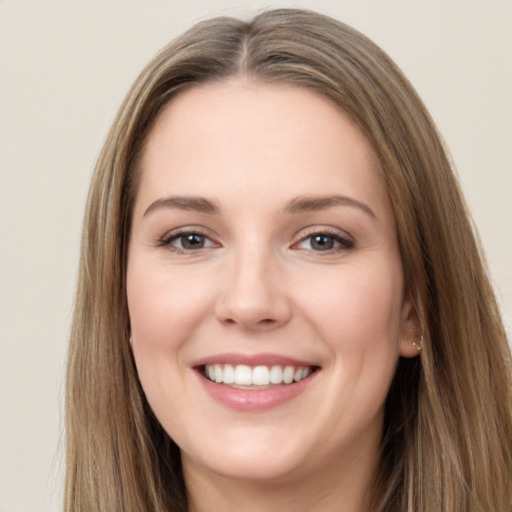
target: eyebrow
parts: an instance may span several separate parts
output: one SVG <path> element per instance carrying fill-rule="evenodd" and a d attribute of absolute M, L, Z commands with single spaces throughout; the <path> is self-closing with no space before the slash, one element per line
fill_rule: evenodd
<path fill-rule="evenodd" d="M 336 195 L 330 195 L 328 196 L 302 196 L 292 199 L 285 207 L 284 212 L 293 214 L 324 210 L 338 206 L 347 206 L 359 208 L 374 219 L 378 218 L 368 205 L 348 196 Z M 180 196 L 170 196 L 155 200 L 145 211 L 143 215 L 144 216 L 161 209 L 176 209 L 211 214 L 219 214 L 220 210 L 214 203 L 207 199 L 202 197 Z"/>
<path fill-rule="evenodd" d="M 337 206 L 348 206 L 357 208 L 363 211 L 375 220 L 377 217 L 371 208 L 366 204 L 348 196 L 338 195 L 329 195 L 327 196 L 301 196 L 290 201 L 285 208 L 285 213 L 299 213 L 324 210 Z"/>
<path fill-rule="evenodd" d="M 200 213 L 213 214 L 219 214 L 220 212 L 219 208 L 210 201 L 201 197 L 177 196 L 168 196 L 170 197 L 161 198 L 154 201 L 144 212 L 143 216 L 147 216 L 150 213 L 162 209 L 175 209 L 200 212 Z"/>

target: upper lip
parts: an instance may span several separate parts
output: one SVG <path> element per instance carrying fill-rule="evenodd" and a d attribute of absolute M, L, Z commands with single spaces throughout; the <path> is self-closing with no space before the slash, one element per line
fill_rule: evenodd
<path fill-rule="evenodd" d="M 233 353 L 221 353 L 196 360 L 192 363 L 191 367 L 199 367 L 207 365 L 220 364 L 242 365 L 253 366 L 270 366 L 279 365 L 284 366 L 305 367 L 318 366 L 310 361 L 302 360 L 282 355 L 269 353 L 257 353 L 253 354 Z"/>

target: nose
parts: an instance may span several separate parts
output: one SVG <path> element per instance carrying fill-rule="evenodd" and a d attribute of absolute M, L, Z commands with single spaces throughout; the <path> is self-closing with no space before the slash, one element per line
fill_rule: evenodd
<path fill-rule="evenodd" d="M 221 286 L 222 290 L 218 298 L 215 311 L 218 320 L 226 325 L 236 325 L 245 330 L 270 330 L 284 325 L 290 320 L 292 312 L 291 302 L 288 298 L 283 276 L 275 260 L 263 251 L 245 251 L 244 254 L 238 254 L 230 262 L 226 261 L 226 272 L 223 273 Z"/>

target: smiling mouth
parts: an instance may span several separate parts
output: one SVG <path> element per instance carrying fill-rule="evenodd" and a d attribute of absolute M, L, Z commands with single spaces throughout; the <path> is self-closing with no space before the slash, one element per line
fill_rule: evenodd
<path fill-rule="evenodd" d="M 210 381 L 219 384 L 224 384 L 236 389 L 249 389 L 258 390 L 267 389 L 276 386 L 291 385 L 299 382 L 307 378 L 319 368 L 315 366 L 308 366 L 274 365 L 270 366 L 262 365 L 252 366 L 240 364 L 241 365 L 221 364 L 208 364 L 201 367 L 200 371 L 205 378 Z"/>

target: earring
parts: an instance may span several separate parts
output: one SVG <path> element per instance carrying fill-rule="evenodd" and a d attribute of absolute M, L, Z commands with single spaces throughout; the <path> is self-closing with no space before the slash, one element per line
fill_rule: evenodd
<path fill-rule="evenodd" d="M 419 353 L 422 349 L 424 338 L 422 333 L 420 337 L 418 341 L 419 342 L 413 341 L 413 347 L 414 345 L 417 349 Z"/>

